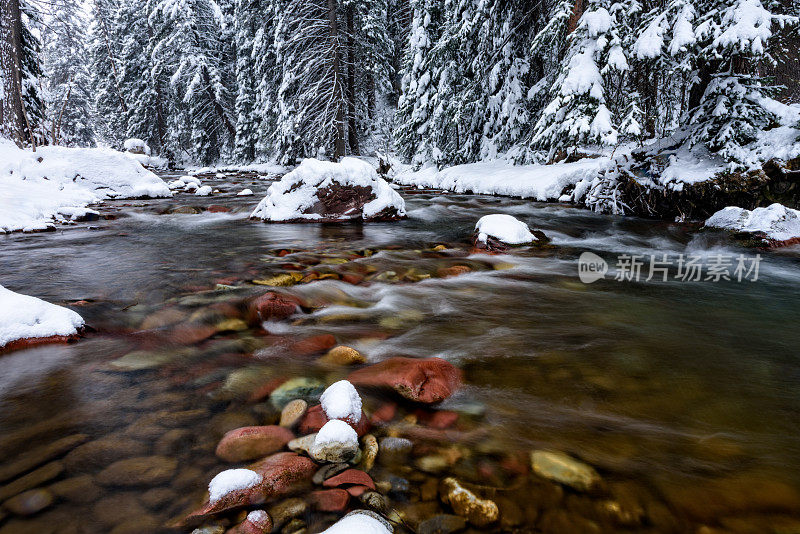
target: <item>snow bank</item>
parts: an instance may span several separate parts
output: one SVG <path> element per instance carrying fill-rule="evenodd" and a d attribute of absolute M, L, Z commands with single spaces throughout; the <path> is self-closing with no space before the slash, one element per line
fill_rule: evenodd
<path fill-rule="evenodd" d="M 249 469 L 232 469 L 221 472 L 210 481 L 208 488 L 209 494 L 209 500 L 212 504 L 230 493 L 236 491 L 251 488 L 261 483 L 263 479 L 261 475 Z"/>
<path fill-rule="evenodd" d="M 390 523 L 375 513 L 367 510 L 356 510 L 348 514 L 329 528 L 322 532 L 322 534 L 393 534 L 393 529 Z"/>
<path fill-rule="evenodd" d="M 13 341 L 32 338 L 44 338 L 54 336 L 67 336 L 76 335 L 85 323 L 79 314 L 66 308 L 49 303 L 37 298 L 16 293 L 7 289 L 0 285 L 0 349 Z"/>
<path fill-rule="evenodd" d="M 370 189 L 374 198 L 363 205 L 363 209 L 359 210 L 360 206 L 350 207 L 343 214 L 338 214 L 334 219 L 341 220 L 360 218 L 368 219 L 379 215 L 386 210 L 395 210 L 399 216 L 405 216 L 405 204 L 402 198 L 386 181 L 379 177 L 375 169 L 369 164 L 356 158 L 346 157 L 337 163 L 306 158 L 297 168 L 269 187 L 267 195 L 259 204 L 250 217 L 273 221 L 286 221 L 302 219 L 313 220 L 330 218 L 311 211 L 319 202 L 318 191 L 337 186 L 348 187 L 365 187 Z"/>
<path fill-rule="evenodd" d="M 455 166 L 438 171 L 434 166 L 415 171 L 404 171 L 396 175 L 393 180 L 398 183 L 412 186 L 448 190 L 460 193 L 492 194 L 534 199 L 539 201 L 558 200 L 566 186 L 574 185 L 585 179 L 590 181 L 613 164 L 609 157 L 583 159 L 572 163 L 515 165 L 503 160 L 494 160 Z"/>
<path fill-rule="evenodd" d="M 123 153 L 109 149 L 93 148 L 39 147 L 35 153 L 20 149 L 8 140 L 0 139 L 0 232 L 23 230 L 40 230 L 52 225 L 52 221 L 61 221 L 60 210 L 82 208 L 89 204 L 112 198 L 168 197 L 172 195 L 166 184 L 157 176 Z"/>
<path fill-rule="evenodd" d="M 333 384 L 326 389 L 321 396 L 320 400 L 322 408 L 329 419 L 340 419 L 356 424 L 360 421 L 362 412 L 362 402 L 360 397 L 353 385 L 348 380 L 341 380 Z"/>
<path fill-rule="evenodd" d="M 493 214 L 482 217 L 476 224 L 475 230 L 478 234 L 478 241 L 485 243 L 490 236 L 506 244 L 515 245 L 529 243 L 535 240 L 535 236 L 530 231 L 527 224 L 507 214 Z"/>
<path fill-rule="evenodd" d="M 753 233 L 762 233 L 769 239 L 777 241 L 784 241 L 795 238 L 800 238 L 800 211 L 788 208 L 778 203 L 769 206 L 757 208 L 751 211 L 738 207 L 729 206 L 715 213 L 705 222 L 705 226 L 735 231 Z"/>

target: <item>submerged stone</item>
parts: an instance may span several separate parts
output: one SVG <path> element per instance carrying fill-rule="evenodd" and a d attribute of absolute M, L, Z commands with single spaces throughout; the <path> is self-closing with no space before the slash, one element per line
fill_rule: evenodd
<path fill-rule="evenodd" d="M 561 452 L 539 450 L 531 452 L 531 462 L 534 472 L 543 477 L 571 487 L 579 491 L 589 491 L 601 482 L 600 476 L 592 467 Z"/>

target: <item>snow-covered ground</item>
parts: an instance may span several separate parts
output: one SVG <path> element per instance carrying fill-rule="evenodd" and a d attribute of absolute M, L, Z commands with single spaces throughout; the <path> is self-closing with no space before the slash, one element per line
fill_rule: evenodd
<path fill-rule="evenodd" d="M 800 211 L 789 208 L 778 203 L 775 203 L 767 207 L 759 207 L 751 211 L 739 207 L 729 206 L 713 214 L 706 222 L 705 226 L 741 232 L 756 233 L 762 233 L 769 239 L 777 241 L 784 241 L 800 237 Z"/>
<path fill-rule="evenodd" d="M 214 167 L 188 167 L 189 174 L 193 175 L 197 174 L 218 173 L 254 172 L 259 174 L 268 175 L 285 174 L 288 169 L 284 166 L 273 163 L 257 163 L 245 165 L 225 165 Z"/>
<path fill-rule="evenodd" d="M 75 336 L 84 325 L 84 321 L 78 313 L 63 307 L 49 303 L 37 298 L 13 292 L 0 285 L 0 349 L 12 342 L 23 339 L 44 338 L 55 336 Z"/>
<path fill-rule="evenodd" d="M 86 206 L 106 199 L 117 198 L 171 197 L 169 189 L 161 179 L 124 153 L 105 148 L 70 148 L 54 146 L 39 147 L 36 152 L 20 149 L 8 140 L 0 139 L 0 232 L 44 230 L 53 223 L 73 218 Z"/>
<path fill-rule="evenodd" d="M 539 201 L 558 200 L 566 186 L 575 185 L 583 180 L 591 181 L 602 172 L 613 166 L 613 160 L 608 156 L 589 158 L 570 163 L 516 165 L 501 159 L 460 165 L 438 170 L 434 167 L 427 167 L 417 171 L 408 169 L 399 171 L 393 178 L 393 182 L 417 187 L 448 190 L 460 193 L 492 194 L 534 199 Z"/>

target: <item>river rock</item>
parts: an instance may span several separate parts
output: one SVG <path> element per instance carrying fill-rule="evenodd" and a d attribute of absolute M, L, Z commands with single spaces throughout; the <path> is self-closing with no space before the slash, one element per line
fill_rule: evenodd
<path fill-rule="evenodd" d="M 133 520 L 147 515 L 147 511 L 141 504 L 136 493 L 130 492 L 117 493 L 101 499 L 94 504 L 91 509 L 95 519 L 100 526 L 105 527 L 105 531 L 109 531 L 116 525 L 122 524 L 129 520 Z"/>
<path fill-rule="evenodd" d="M 258 426 L 258 420 L 251 414 L 246 412 L 234 411 L 230 411 L 217 414 L 210 419 L 208 427 L 211 433 L 211 437 L 217 440 L 221 439 L 227 433 L 238 428 L 253 426 Z"/>
<path fill-rule="evenodd" d="M 590 466 L 571 457 L 561 452 L 540 450 L 531 452 L 531 462 L 533 471 L 540 476 L 571 487 L 579 491 L 589 491 L 602 482 L 599 474 Z"/>
<path fill-rule="evenodd" d="M 361 466 L 365 472 L 371 471 L 379 452 L 379 447 L 377 439 L 373 435 L 369 434 L 362 437 L 363 449 L 362 459 L 361 462 Z"/>
<path fill-rule="evenodd" d="M 49 490 L 43 489 L 33 489 L 20 494 L 4 502 L 3 506 L 14 514 L 22 516 L 26 516 L 35 514 L 50 506 L 54 500 L 54 496 Z"/>
<path fill-rule="evenodd" d="M 316 461 L 336 463 L 348 462 L 354 459 L 359 451 L 358 437 L 355 431 L 351 426 L 344 422 L 339 420 L 331 420 L 324 425 L 320 431 L 316 434 L 314 442 L 311 449 L 311 455 Z"/>
<path fill-rule="evenodd" d="M 308 509 L 308 503 L 304 500 L 300 498 L 290 498 L 270 507 L 268 511 L 273 521 L 273 528 L 277 530 L 293 519 L 305 515 Z"/>
<path fill-rule="evenodd" d="M 466 528 L 466 520 L 458 515 L 444 514 L 440 514 L 421 522 L 416 530 L 417 534 L 447 534 L 459 532 Z"/>
<path fill-rule="evenodd" d="M 270 403 L 278 409 L 283 409 L 291 400 L 300 399 L 304 400 L 308 403 L 317 403 L 326 386 L 324 383 L 317 379 L 305 377 L 298 377 L 285 381 L 270 393 Z"/>
<path fill-rule="evenodd" d="M 151 510 L 159 510 L 174 502 L 179 498 L 176 492 L 168 488 L 153 488 L 141 494 L 140 500 L 145 506 Z"/>
<path fill-rule="evenodd" d="M 290 451 L 306 453 L 310 456 L 313 445 L 316 438 L 316 433 L 308 435 L 293 439 L 287 443 L 287 447 Z"/>
<path fill-rule="evenodd" d="M 154 447 L 154 452 L 158 455 L 168 456 L 177 453 L 190 447 L 194 440 L 194 433 L 188 429 L 182 428 L 177 428 L 168 431 L 157 440 Z"/>
<path fill-rule="evenodd" d="M 378 460 L 380 464 L 385 466 L 400 465 L 405 463 L 413 447 L 413 443 L 409 439 L 396 437 L 382 437 L 379 442 L 379 451 Z"/>
<path fill-rule="evenodd" d="M 330 420 L 324 412 L 321 405 L 315 405 L 308 409 L 302 419 L 299 426 L 299 433 L 304 434 L 313 433 L 317 432 Z M 349 421 L 345 421 L 354 429 L 359 437 L 365 435 L 369 430 L 371 425 L 369 419 L 362 409 L 360 421 L 355 425 Z"/>
<path fill-rule="evenodd" d="M 56 461 L 45 465 L 33 471 L 22 477 L 0 487 L 0 502 L 23 492 L 37 487 L 57 477 L 63 472 L 64 468 L 63 463 Z"/>
<path fill-rule="evenodd" d="M 294 434 L 289 430 L 280 426 L 272 425 L 268 426 L 256 426 L 239 428 L 226 433 L 216 448 L 216 456 L 225 461 L 234 463 L 251 460 L 263 457 L 280 450 L 290 441 L 294 438 Z"/>
<path fill-rule="evenodd" d="M 343 489 L 338 489 L 319 490 L 310 493 L 308 497 L 309 502 L 314 509 L 321 512 L 342 512 L 347 508 L 350 498 L 350 494 Z"/>
<path fill-rule="evenodd" d="M 313 477 L 312 482 L 317 485 L 322 485 L 324 481 L 352 467 L 346 463 L 340 463 L 336 464 L 332 463 L 333 464 L 326 464 L 320 467 Z"/>
<path fill-rule="evenodd" d="M 267 500 L 284 496 L 296 490 L 298 486 L 310 480 L 317 468 L 316 464 L 308 458 L 300 456 L 294 453 L 285 452 L 276 454 L 265 459 L 250 465 L 249 469 L 262 476 L 262 483 L 246 489 L 231 492 L 212 503 L 207 501 L 203 506 L 189 514 L 184 520 L 184 524 L 190 524 L 198 522 L 216 513 L 248 505 L 261 503 Z"/>
<path fill-rule="evenodd" d="M 247 515 L 244 521 L 227 531 L 226 534 L 266 534 L 272 531 L 273 525 L 270 515 L 265 510 L 254 510 Z"/>
<path fill-rule="evenodd" d="M 75 434 L 57 440 L 33 449 L 26 452 L 9 462 L 4 459 L 7 463 L 0 467 L 0 483 L 4 482 L 8 480 L 60 456 L 80 445 L 90 438 L 85 434 Z"/>
<path fill-rule="evenodd" d="M 320 334 L 322 335 L 313 336 L 291 343 L 288 348 L 291 353 L 297 356 L 309 356 L 328 350 L 336 344 L 336 340 L 334 336 L 330 334 Z"/>
<path fill-rule="evenodd" d="M 113 369 L 121 371 L 141 371 L 159 368 L 180 358 L 188 356 L 192 352 L 184 350 L 173 351 L 165 350 L 157 351 L 133 351 L 117 359 L 110 362 L 109 366 Z"/>
<path fill-rule="evenodd" d="M 295 314 L 298 310 L 300 302 L 292 297 L 275 292 L 268 292 L 250 301 L 248 305 L 248 316 L 252 322 L 260 322 L 272 320 L 283 320 Z"/>
<path fill-rule="evenodd" d="M 371 477 L 366 472 L 356 469 L 348 469 L 340 473 L 327 479 L 323 482 L 323 486 L 333 488 L 337 487 L 354 485 L 365 486 L 371 489 L 375 490 L 375 485 Z"/>
<path fill-rule="evenodd" d="M 393 357 L 382 362 L 351 372 L 347 379 L 356 386 L 383 388 L 391 389 L 401 396 L 411 401 L 430 404 L 439 402 L 451 396 L 454 391 L 460 386 L 462 378 L 461 371 L 447 361 L 436 357 L 424 359 L 420 359 L 401 357 Z"/>
<path fill-rule="evenodd" d="M 333 365 L 346 366 L 366 363 L 366 358 L 360 353 L 357 350 L 347 346 L 340 345 L 332 349 L 318 360 L 321 363 L 329 365 Z"/>
<path fill-rule="evenodd" d="M 67 501 L 77 503 L 90 503 L 95 501 L 101 496 L 102 490 L 94 481 L 90 475 L 82 475 L 62 480 L 51 485 L 48 489 L 56 496 Z"/>
<path fill-rule="evenodd" d="M 157 532 L 161 525 L 159 521 L 152 516 L 147 514 L 139 516 L 117 524 L 114 528 L 110 530 L 109 534 L 141 534 L 147 532 Z"/>
<path fill-rule="evenodd" d="M 100 439 L 88 442 L 76 448 L 64 458 L 64 462 L 69 472 L 89 471 L 106 466 L 118 460 L 126 458 L 146 455 L 148 451 L 147 445 L 140 441 L 118 434 L 112 434 Z M 161 433 L 166 432 L 162 428 Z"/>
<path fill-rule="evenodd" d="M 393 534 L 394 530 L 392 526 L 388 521 L 378 514 L 374 512 L 366 510 L 356 510 L 346 515 L 336 523 L 323 532 L 322 534 L 353 534 L 357 533 L 382 534 Z"/>
<path fill-rule="evenodd" d="M 104 486 L 153 486 L 167 483 L 172 479 L 177 469 L 178 463 L 176 459 L 162 456 L 150 456 L 146 457 L 136 457 L 118 461 L 112 464 L 98 474 L 95 481 Z"/>
<path fill-rule="evenodd" d="M 301 419 L 307 410 L 308 404 L 304 399 L 296 399 L 286 404 L 281 412 L 281 415 L 279 425 L 286 428 L 293 428 Z"/>
<path fill-rule="evenodd" d="M 486 499 L 481 499 L 469 490 L 463 487 L 456 479 L 450 477 L 443 480 L 441 484 L 441 492 L 442 500 L 445 504 L 449 504 L 457 515 L 466 518 L 468 522 L 478 527 L 486 526 L 496 521 L 499 517 L 499 510 L 497 506 L 493 501 Z"/>

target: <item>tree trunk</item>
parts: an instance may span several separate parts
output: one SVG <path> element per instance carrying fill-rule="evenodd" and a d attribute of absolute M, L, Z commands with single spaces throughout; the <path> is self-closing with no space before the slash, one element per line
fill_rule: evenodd
<path fill-rule="evenodd" d="M 585 0 L 575 0 L 573 8 L 572 13 L 568 22 L 567 30 L 567 34 L 571 34 L 577 27 L 578 22 L 582 16 L 585 10 Z"/>
<path fill-rule="evenodd" d="M 347 55 L 348 59 L 347 72 L 347 89 L 348 111 L 348 138 L 351 154 L 356 155 L 360 155 L 358 136 L 356 110 L 356 100 L 355 85 L 356 77 L 355 73 L 357 61 L 355 53 L 356 47 L 354 34 L 355 30 L 354 25 L 354 10 L 351 3 L 346 9 L 347 37 Z"/>
<path fill-rule="evenodd" d="M 212 88 L 211 80 L 207 70 L 208 69 L 202 68 L 202 76 L 203 82 L 206 88 L 206 93 L 212 104 L 214 111 L 227 130 L 232 140 L 235 139 L 235 128 L 226 114 L 224 109 L 216 97 Z"/>
<path fill-rule="evenodd" d="M 688 110 L 690 111 L 698 107 L 702 101 L 703 96 L 712 78 L 711 73 L 718 70 L 712 65 L 705 62 L 698 63 L 697 76 L 697 81 L 692 85 L 689 93 Z"/>
<path fill-rule="evenodd" d="M 336 161 L 345 155 L 346 151 L 345 128 L 345 106 L 344 97 L 342 89 L 341 70 L 341 54 L 339 44 L 337 9 L 337 0 L 328 0 L 329 33 L 331 43 L 332 65 L 333 73 L 332 102 L 335 107 L 335 116 L 334 120 L 335 134 L 333 160 Z"/>
<path fill-rule="evenodd" d="M 0 66 L 3 76 L 3 97 L 0 109 L 0 125 L 3 134 L 16 142 L 19 146 L 23 146 L 26 138 L 23 102 L 19 80 L 21 68 L 21 12 L 19 0 L 0 0 Z"/>

